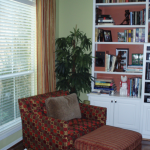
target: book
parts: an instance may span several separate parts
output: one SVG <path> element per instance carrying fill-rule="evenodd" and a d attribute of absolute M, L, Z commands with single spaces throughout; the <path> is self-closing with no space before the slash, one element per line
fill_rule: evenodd
<path fill-rule="evenodd" d="M 134 17 L 135 21 L 135 25 L 137 25 L 137 11 L 135 11 L 135 19 Z"/>
<path fill-rule="evenodd" d="M 130 25 L 134 25 L 132 23 L 132 12 L 130 12 Z"/>
<path fill-rule="evenodd" d="M 101 23 L 105 22 L 103 23 L 107 22 L 105 23 L 111 23 L 109 22 L 113 23 L 114 22 L 113 19 L 104 19 L 106 20 L 102 19 L 98 19 L 98 23 L 99 23 L 103 22 Z"/>
<path fill-rule="evenodd" d="M 128 42 L 131 42 L 131 30 L 129 28 L 128 33 Z"/>
<path fill-rule="evenodd" d="M 136 28 L 136 33 L 135 42 L 139 42 L 139 28 Z"/>
<path fill-rule="evenodd" d="M 127 96 L 130 96 L 130 78 L 128 78 L 127 83 Z"/>
<path fill-rule="evenodd" d="M 142 40 L 142 28 L 139 28 L 139 42 L 143 41 Z"/>
<path fill-rule="evenodd" d="M 114 25 L 114 22 L 107 22 L 101 23 L 103 22 L 97 24 L 100 25 Z"/>
<path fill-rule="evenodd" d="M 118 32 L 118 42 L 124 42 L 125 41 L 125 37 L 124 32 Z"/>
<path fill-rule="evenodd" d="M 133 42 L 133 30 L 131 30 L 131 42 Z"/>
<path fill-rule="evenodd" d="M 142 97 L 141 96 L 141 90 L 142 84 L 142 80 L 143 79 L 139 78 L 139 82 L 138 93 L 138 98 Z"/>
<path fill-rule="evenodd" d="M 135 78 L 133 78 L 132 81 L 132 96 L 135 97 Z"/>
<path fill-rule="evenodd" d="M 95 42 L 97 42 L 98 36 L 98 28 L 95 28 Z"/>
<path fill-rule="evenodd" d="M 96 82 L 95 85 L 96 85 L 99 86 L 97 85 L 102 86 L 113 86 L 113 83 L 100 83 Z"/>
<path fill-rule="evenodd" d="M 127 30 L 124 30 L 124 42 L 127 42 Z"/>
<path fill-rule="evenodd" d="M 133 42 L 135 42 L 136 34 L 136 29 L 133 29 Z"/>
<path fill-rule="evenodd" d="M 145 42 L 145 28 L 142 28 L 142 33 L 141 42 Z"/>
<path fill-rule="evenodd" d="M 143 25 L 143 10 L 141 10 L 140 13 L 140 25 Z"/>
<path fill-rule="evenodd" d="M 132 25 L 135 25 L 135 11 L 133 11 L 132 14 Z"/>
<path fill-rule="evenodd" d="M 140 25 L 140 11 L 137 11 L 137 25 Z"/>
<path fill-rule="evenodd" d="M 130 96 L 132 96 L 132 88 L 133 90 L 132 82 L 132 78 L 130 78 Z"/>

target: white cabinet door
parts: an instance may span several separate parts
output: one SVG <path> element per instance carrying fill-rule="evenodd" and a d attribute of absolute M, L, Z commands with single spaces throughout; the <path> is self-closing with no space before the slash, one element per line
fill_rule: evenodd
<path fill-rule="evenodd" d="M 114 126 L 119 127 L 126 129 L 137 131 L 141 130 L 140 129 L 140 100 L 135 98 L 134 99 L 132 98 L 130 99 L 129 97 L 128 99 L 118 98 L 119 99 L 115 99 L 114 112 Z"/>
<path fill-rule="evenodd" d="M 143 111 L 144 111 L 143 116 L 143 129 L 142 134 L 144 137 L 142 138 L 150 138 L 150 105 L 146 105 L 142 107 L 144 108 Z"/>
<path fill-rule="evenodd" d="M 95 96 L 89 96 L 90 104 L 95 106 L 99 106 L 107 108 L 107 119 L 106 124 L 109 125 L 113 125 L 113 110 L 114 100 L 109 97 L 108 98 L 105 96 L 97 96 L 93 95 Z"/>

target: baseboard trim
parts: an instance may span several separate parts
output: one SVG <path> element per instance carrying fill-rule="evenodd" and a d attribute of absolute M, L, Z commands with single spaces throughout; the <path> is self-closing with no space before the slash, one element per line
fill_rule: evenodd
<path fill-rule="evenodd" d="M 20 138 L 14 141 L 8 145 L 2 148 L 1 150 L 7 150 L 8 149 L 22 140 L 24 139 L 21 137 Z"/>

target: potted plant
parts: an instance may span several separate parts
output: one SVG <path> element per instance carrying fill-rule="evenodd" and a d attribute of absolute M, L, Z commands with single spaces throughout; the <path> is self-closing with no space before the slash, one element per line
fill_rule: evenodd
<path fill-rule="evenodd" d="M 94 77 L 92 77 L 90 72 L 89 71 L 91 68 L 92 63 L 91 48 L 92 43 L 90 38 L 87 38 L 86 34 L 85 34 L 75 27 L 72 33 L 71 31 L 69 36 L 56 39 L 56 64 L 55 69 L 57 81 L 56 86 L 57 90 L 67 90 L 71 93 L 76 93 L 78 97 L 79 101 L 80 92 L 82 92 L 86 93 L 91 91 L 91 81 L 94 81 Z"/>

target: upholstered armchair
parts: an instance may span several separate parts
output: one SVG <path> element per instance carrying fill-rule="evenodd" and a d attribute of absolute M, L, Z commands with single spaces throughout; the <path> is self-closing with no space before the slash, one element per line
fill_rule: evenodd
<path fill-rule="evenodd" d="M 45 100 L 50 97 L 53 97 L 64 96 L 68 94 L 68 92 L 60 91 L 55 91 L 57 92 L 52 92 L 26 98 L 19 99 L 19 106 L 21 115 L 22 123 L 23 139 L 23 143 L 24 147 L 28 149 L 39 150 L 70 150 L 74 149 L 74 142 L 77 138 L 90 132 L 106 124 L 106 108 L 88 105 L 80 103 L 79 107 L 81 111 L 81 118 L 77 118 L 67 121 L 52 118 L 47 116 L 47 112 L 45 104 Z"/>

